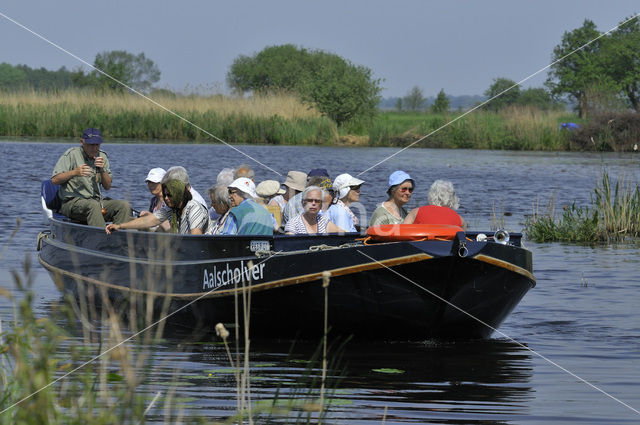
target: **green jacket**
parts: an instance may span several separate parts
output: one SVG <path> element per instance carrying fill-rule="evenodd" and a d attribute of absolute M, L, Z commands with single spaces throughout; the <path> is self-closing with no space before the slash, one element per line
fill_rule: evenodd
<path fill-rule="evenodd" d="M 69 149 L 60 157 L 53 170 L 52 177 L 63 172 L 67 172 L 72 170 L 83 164 L 87 164 L 94 169 L 93 175 L 86 177 L 74 176 L 65 183 L 60 185 L 59 198 L 64 202 L 74 198 L 95 199 L 99 199 L 100 193 L 101 175 L 95 173 L 94 159 L 88 158 L 80 145 Z M 107 155 L 104 151 L 100 150 L 98 156 L 104 158 L 104 163 L 103 170 L 111 176 L 110 165 Z"/>

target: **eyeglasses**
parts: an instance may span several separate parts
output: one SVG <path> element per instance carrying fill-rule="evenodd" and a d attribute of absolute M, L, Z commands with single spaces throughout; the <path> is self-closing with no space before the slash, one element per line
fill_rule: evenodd
<path fill-rule="evenodd" d="M 307 203 L 314 203 L 321 204 L 322 202 L 322 200 L 320 199 L 314 199 L 308 198 L 304 200 Z"/>
<path fill-rule="evenodd" d="M 413 187 L 401 187 L 403 188 L 398 188 L 399 191 L 403 193 L 407 192 L 412 193 L 414 189 Z"/>
<path fill-rule="evenodd" d="M 228 190 L 228 194 L 231 195 L 235 194 L 236 192 L 237 194 L 237 190 L 235 189 L 229 188 Z"/>

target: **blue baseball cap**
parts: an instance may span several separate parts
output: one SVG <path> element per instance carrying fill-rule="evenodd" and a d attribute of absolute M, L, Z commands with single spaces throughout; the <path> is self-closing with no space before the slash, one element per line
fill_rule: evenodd
<path fill-rule="evenodd" d="M 407 180 L 411 181 L 413 186 L 415 186 L 415 182 L 414 181 L 409 174 L 401 170 L 397 170 L 392 173 L 389 178 L 389 187 L 395 186 L 400 184 Z"/>
<path fill-rule="evenodd" d="M 309 171 L 309 172 L 307 175 L 307 177 L 319 176 L 326 177 L 330 177 L 326 169 L 322 168 L 317 168 Z"/>
<path fill-rule="evenodd" d="M 103 142 L 102 137 L 100 130 L 99 130 L 95 128 L 86 128 L 82 134 L 81 139 L 87 144 L 100 144 Z"/>

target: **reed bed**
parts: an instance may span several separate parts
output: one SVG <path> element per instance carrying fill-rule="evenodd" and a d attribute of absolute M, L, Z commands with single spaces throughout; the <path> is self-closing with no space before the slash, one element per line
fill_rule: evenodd
<path fill-rule="evenodd" d="M 568 132 L 559 129 L 559 123 L 566 121 L 575 121 L 575 116 L 562 111 L 544 111 L 528 107 L 513 107 L 497 112 L 477 110 L 450 124 L 459 114 L 442 114 L 415 112 L 382 112 L 372 119 L 353 121 L 339 128 L 334 122 L 293 94 L 284 92 L 247 98 L 218 95 L 179 95 L 160 90 L 148 96 L 154 101 L 226 142 L 249 144 L 319 144 L 323 145 L 350 144 L 369 146 L 405 146 L 435 131 L 415 147 L 496 149 L 509 150 L 571 150 Z M 217 140 L 144 98 L 131 93 L 101 93 L 93 91 L 72 90 L 46 93 L 31 91 L 1 93 L 0 98 L 0 136 L 31 136 L 45 138 L 77 138 L 85 127 L 101 127 L 106 137 L 140 141 L 154 140 L 213 142 Z"/>
<path fill-rule="evenodd" d="M 0 98 L 0 134 L 6 136 L 65 137 L 78 138 L 84 128 L 93 126 L 101 128 L 106 137 L 139 140 L 184 140 L 200 142 L 215 142 L 216 140 L 162 108 L 137 95 L 110 93 L 104 94 L 88 91 L 68 91 L 45 93 L 27 91 L 14 93 L 4 93 Z M 149 96 L 154 101 L 226 142 L 233 143 L 300 144 L 327 144 L 337 141 L 337 128 L 335 123 L 301 101 L 293 95 L 283 94 L 256 96 L 247 99 L 217 95 L 204 97 L 191 95 L 185 96 L 162 94 Z"/>
<path fill-rule="evenodd" d="M 568 135 L 559 129 L 559 123 L 572 120 L 571 116 L 563 112 L 553 111 L 542 111 L 535 108 L 521 107 L 514 107 L 503 110 L 498 113 L 478 110 L 456 120 L 461 114 L 436 114 L 389 112 L 382 113 L 373 121 L 368 130 L 369 144 L 376 146 L 403 146 L 413 142 L 433 132 L 430 136 L 420 142 L 416 147 L 494 149 L 505 150 L 566 150 L 570 148 Z"/>
<path fill-rule="evenodd" d="M 613 183 L 605 171 L 600 182 L 594 190 L 591 206 L 579 207 L 574 204 L 564 207 L 560 215 L 556 215 L 554 197 L 551 198 L 545 211 L 540 211 L 539 206 L 534 206 L 534 213 L 525 221 L 525 232 L 529 238 L 537 242 L 546 242 L 555 241 L 589 243 L 616 242 L 628 237 L 640 237 L 640 188 L 623 178 L 617 182 Z"/>

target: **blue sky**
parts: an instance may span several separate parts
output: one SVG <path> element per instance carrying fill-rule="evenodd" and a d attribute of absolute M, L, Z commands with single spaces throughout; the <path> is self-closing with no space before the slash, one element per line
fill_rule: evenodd
<path fill-rule="evenodd" d="M 551 1 L 375 1 L 228 1 L 196 0 L 192 1 L 140 0 L 117 1 L 70 0 L 58 1 L 3 0 L 0 4 L 0 12 L 15 20 L 90 63 L 99 51 L 123 49 L 133 53 L 143 52 L 157 64 L 162 73 L 159 85 L 181 90 L 187 87 L 204 87 L 225 92 L 225 76 L 231 63 L 240 54 L 250 55 L 270 45 L 289 43 L 333 52 L 357 64 L 372 68 L 375 77 L 384 79 L 382 96 L 403 96 L 414 86 L 421 86 L 426 96 L 435 95 L 441 88 L 451 95 L 482 94 L 495 78 L 504 77 L 519 81 L 548 64 L 554 47 L 560 42 L 563 33 L 581 26 L 585 18 L 593 20 L 601 31 L 606 31 L 640 10 L 639 1 L 616 0 L 608 2 L 587 0 Z M 81 65 L 76 59 L 58 50 L 6 19 L 0 18 L 0 62 L 56 69 L 62 66 L 72 69 Z M 528 81 L 524 86 L 541 86 L 547 75 L 543 74 Z"/>

